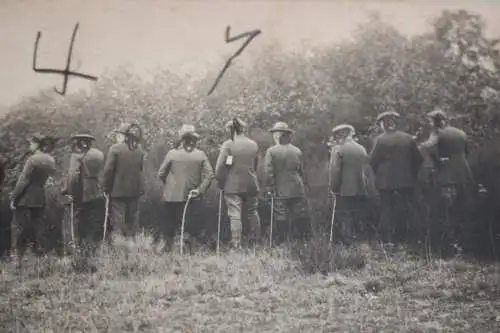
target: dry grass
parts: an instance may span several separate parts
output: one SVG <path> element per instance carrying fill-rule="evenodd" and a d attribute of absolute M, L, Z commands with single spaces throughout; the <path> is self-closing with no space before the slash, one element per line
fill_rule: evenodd
<path fill-rule="evenodd" d="M 37 275 L 32 258 L 23 278 L 16 276 L 13 264 L 4 264 L 0 280 L 0 332 L 7 332 L 469 332 L 496 332 L 500 326 L 500 287 L 499 266 L 473 264 L 460 259 L 425 262 L 415 259 L 401 251 L 389 254 L 375 247 L 361 246 L 356 251 L 364 260 L 365 266 L 349 267 L 344 263 L 343 268 L 329 274 L 305 274 L 303 268 L 286 249 L 267 250 L 263 249 L 244 253 L 231 252 L 218 256 L 203 250 L 193 255 L 181 257 L 177 254 L 161 254 L 148 237 L 141 237 L 135 243 L 120 242 L 97 259 L 98 272 L 91 274 L 74 273 L 69 261 L 49 257 L 44 259 Z M 336 261 L 339 265 L 343 256 L 337 252 Z"/>

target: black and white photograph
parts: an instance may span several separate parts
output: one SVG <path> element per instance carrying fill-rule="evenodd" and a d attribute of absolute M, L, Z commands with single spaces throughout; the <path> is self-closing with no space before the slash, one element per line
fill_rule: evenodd
<path fill-rule="evenodd" d="M 500 333 L 500 0 L 461 1 L 193 0 L 0 0 L 0 275 L 0 333 L 133 333 L 264 332 L 417 333 L 463 332 Z"/>

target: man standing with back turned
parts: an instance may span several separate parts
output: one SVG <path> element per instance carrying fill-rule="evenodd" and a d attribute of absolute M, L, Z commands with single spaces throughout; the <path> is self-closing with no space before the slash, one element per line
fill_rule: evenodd
<path fill-rule="evenodd" d="M 73 202 L 75 206 L 75 218 L 79 244 L 82 248 L 85 258 L 94 253 L 101 238 L 104 222 L 104 198 L 102 190 L 99 183 L 104 164 L 104 156 L 103 152 L 96 148 L 92 147 L 92 143 L 96 139 L 88 133 L 79 133 L 72 136 L 73 146 L 73 152 L 71 156 L 67 180 L 66 184 L 62 192 L 63 195 L 67 195 Z"/>
<path fill-rule="evenodd" d="M 454 244 L 458 241 L 460 227 L 468 222 L 467 198 L 474 186 L 474 179 L 467 160 L 467 136 L 465 132 L 448 124 L 446 115 L 440 108 L 428 113 L 428 119 L 431 126 L 431 133 L 429 139 L 421 145 L 427 152 L 433 163 L 434 170 L 433 175 L 433 182 L 439 196 L 437 201 L 432 203 L 432 218 L 430 222 L 431 246 L 441 254 L 450 255 Z"/>
<path fill-rule="evenodd" d="M 368 158 L 366 149 L 355 141 L 353 137 L 355 133 L 354 129 L 351 125 L 345 124 L 336 126 L 331 130 L 338 145 L 332 152 L 330 166 L 330 194 L 338 200 L 338 206 L 341 238 L 345 244 L 350 245 L 355 241 L 367 236 L 367 223 L 365 211 L 367 204 L 368 189 L 367 184 L 366 171 L 368 163 Z"/>
<path fill-rule="evenodd" d="M 381 204 L 381 214 L 379 230 L 383 242 L 403 242 L 408 235 L 410 226 L 416 225 L 409 220 L 415 220 L 415 187 L 417 183 L 418 172 L 423 160 L 417 145 L 412 136 L 397 129 L 397 120 L 400 116 L 398 112 L 391 111 L 380 113 L 376 120 L 378 126 L 382 129 L 383 133 L 375 138 L 373 148 L 370 155 L 370 163 L 375 175 L 376 186 L 380 194 Z"/>
<path fill-rule="evenodd" d="M 275 222 L 273 225 L 273 241 L 278 245 L 288 238 L 303 239 L 308 235 L 310 222 L 308 204 L 305 194 L 303 178 L 302 151 L 291 143 L 291 136 L 293 132 L 286 123 L 278 121 L 270 131 L 273 135 L 275 145 L 269 148 L 266 152 L 264 161 L 266 192 L 270 195 L 274 196 L 274 202 Z"/>
<path fill-rule="evenodd" d="M 240 118 L 235 118 L 226 124 L 226 128 L 230 130 L 231 139 L 225 141 L 221 148 L 216 165 L 215 173 L 219 188 L 223 189 L 231 226 L 232 246 L 237 249 L 241 247 L 242 232 L 244 229 L 249 230 L 249 240 L 252 245 L 256 243 L 260 235 L 260 219 L 257 211 L 259 187 L 256 171 L 258 160 L 258 146 L 256 142 L 244 135 L 244 130 L 246 125 Z M 247 224 L 247 228 L 242 227 Z"/>
<path fill-rule="evenodd" d="M 42 248 L 41 239 L 43 228 L 43 217 L 46 204 L 45 186 L 48 179 L 54 175 L 56 170 L 54 158 L 50 154 L 53 149 L 55 141 L 52 137 L 47 136 L 37 133 L 30 138 L 30 148 L 32 155 L 28 157 L 25 163 L 16 185 L 12 193 L 10 206 L 14 213 L 14 220 L 12 224 L 12 246 L 16 251 L 18 262 L 18 269 L 22 269 L 22 261 L 28 245 L 31 243 L 33 247 L 33 252 L 39 257 L 42 253 Z"/>
<path fill-rule="evenodd" d="M 104 168 L 103 179 L 103 189 L 105 194 L 109 199 L 109 207 L 111 227 L 114 233 L 120 233 L 125 237 L 134 237 L 138 229 L 138 204 L 140 196 L 143 194 L 143 182 L 142 177 L 144 154 L 140 144 L 141 136 L 140 128 L 136 125 L 124 124 L 117 131 L 117 143 L 110 147 L 108 153 Z"/>

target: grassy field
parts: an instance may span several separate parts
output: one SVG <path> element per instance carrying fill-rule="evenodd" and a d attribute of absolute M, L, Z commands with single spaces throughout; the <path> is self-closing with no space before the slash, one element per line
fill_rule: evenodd
<path fill-rule="evenodd" d="M 357 264 L 326 274 L 305 274 L 302 266 L 287 249 L 260 249 L 244 252 L 225 252 L 218 256 L 207 251 L 199 251 L 193 255 L 162 254 L 148 237 L 141 237 L 135 242 L 121 241 L 96 259 L 97 273 L 75 273 L 69 259 L 44 258 L 36 269 L 35 259 L 30 258 L 24 276 L 17 275 L 13 263 L 3 263 L 0 279 L 0 332 L 280 332 L 500 332 L 500 266 L 473 263 L 459 258 L 447 261 L 416 259 L 401 250 L 388 252 L 377 246 L 362 245 L 356 250 L 337 248 L 334 265 L 341 267 L 342 262 L 353 256 L 360 258 Z"/>

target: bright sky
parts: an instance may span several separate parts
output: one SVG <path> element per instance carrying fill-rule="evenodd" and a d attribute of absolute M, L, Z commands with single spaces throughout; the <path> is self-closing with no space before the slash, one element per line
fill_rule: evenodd
<path fill-rule="evenodd" d="M 39 47 L 38 67 L 64 68 L 72 31 L 76 21 L 80 22 L 73 53 L 73 69 L 98 76 L 106 70 L 122 65 L 131 66 L 137 73 L 146 74 L 161 66 L 185 74 L 199 75 L 209 68 L 223 66 L 227 56 L 231 54 L 241 45 L 239 41 L 232 44 L 226 44 L 223 40 L 225 25 L 231 25 L 235 34 L 258 28 L 263 31 L 245 51 L 257 50 L 267 44 L 278 42 L 288 49 L 301 49 L 305 40 L 311 45 L 321 46 L 349 37 L 358 24 L 366 20 L 369 11 L 378 10 L 384 20 L 397 26 L 402 32 L 411 34 L 430 29 L 429 21 L 438 15 L 442 9 L 465 9 L 483 16 L 488 24 L 487 31 L 488 35 L 500 35 L 500 1 L 485 1 L 447 2 L 427 1 L 386 2 L 296 1 L 216 1 L 122 0 L 0 0 L 0 107 L 15 103 L 22 96 L 36 93 L 40 88 L 62 87 L 62 76 L 36 74 L 31 68 L 34 40 L 39 29 L 43 34 Z M 70 79 L 68 87 L 70 92 L 93 84 L 82 79 Z"/>

